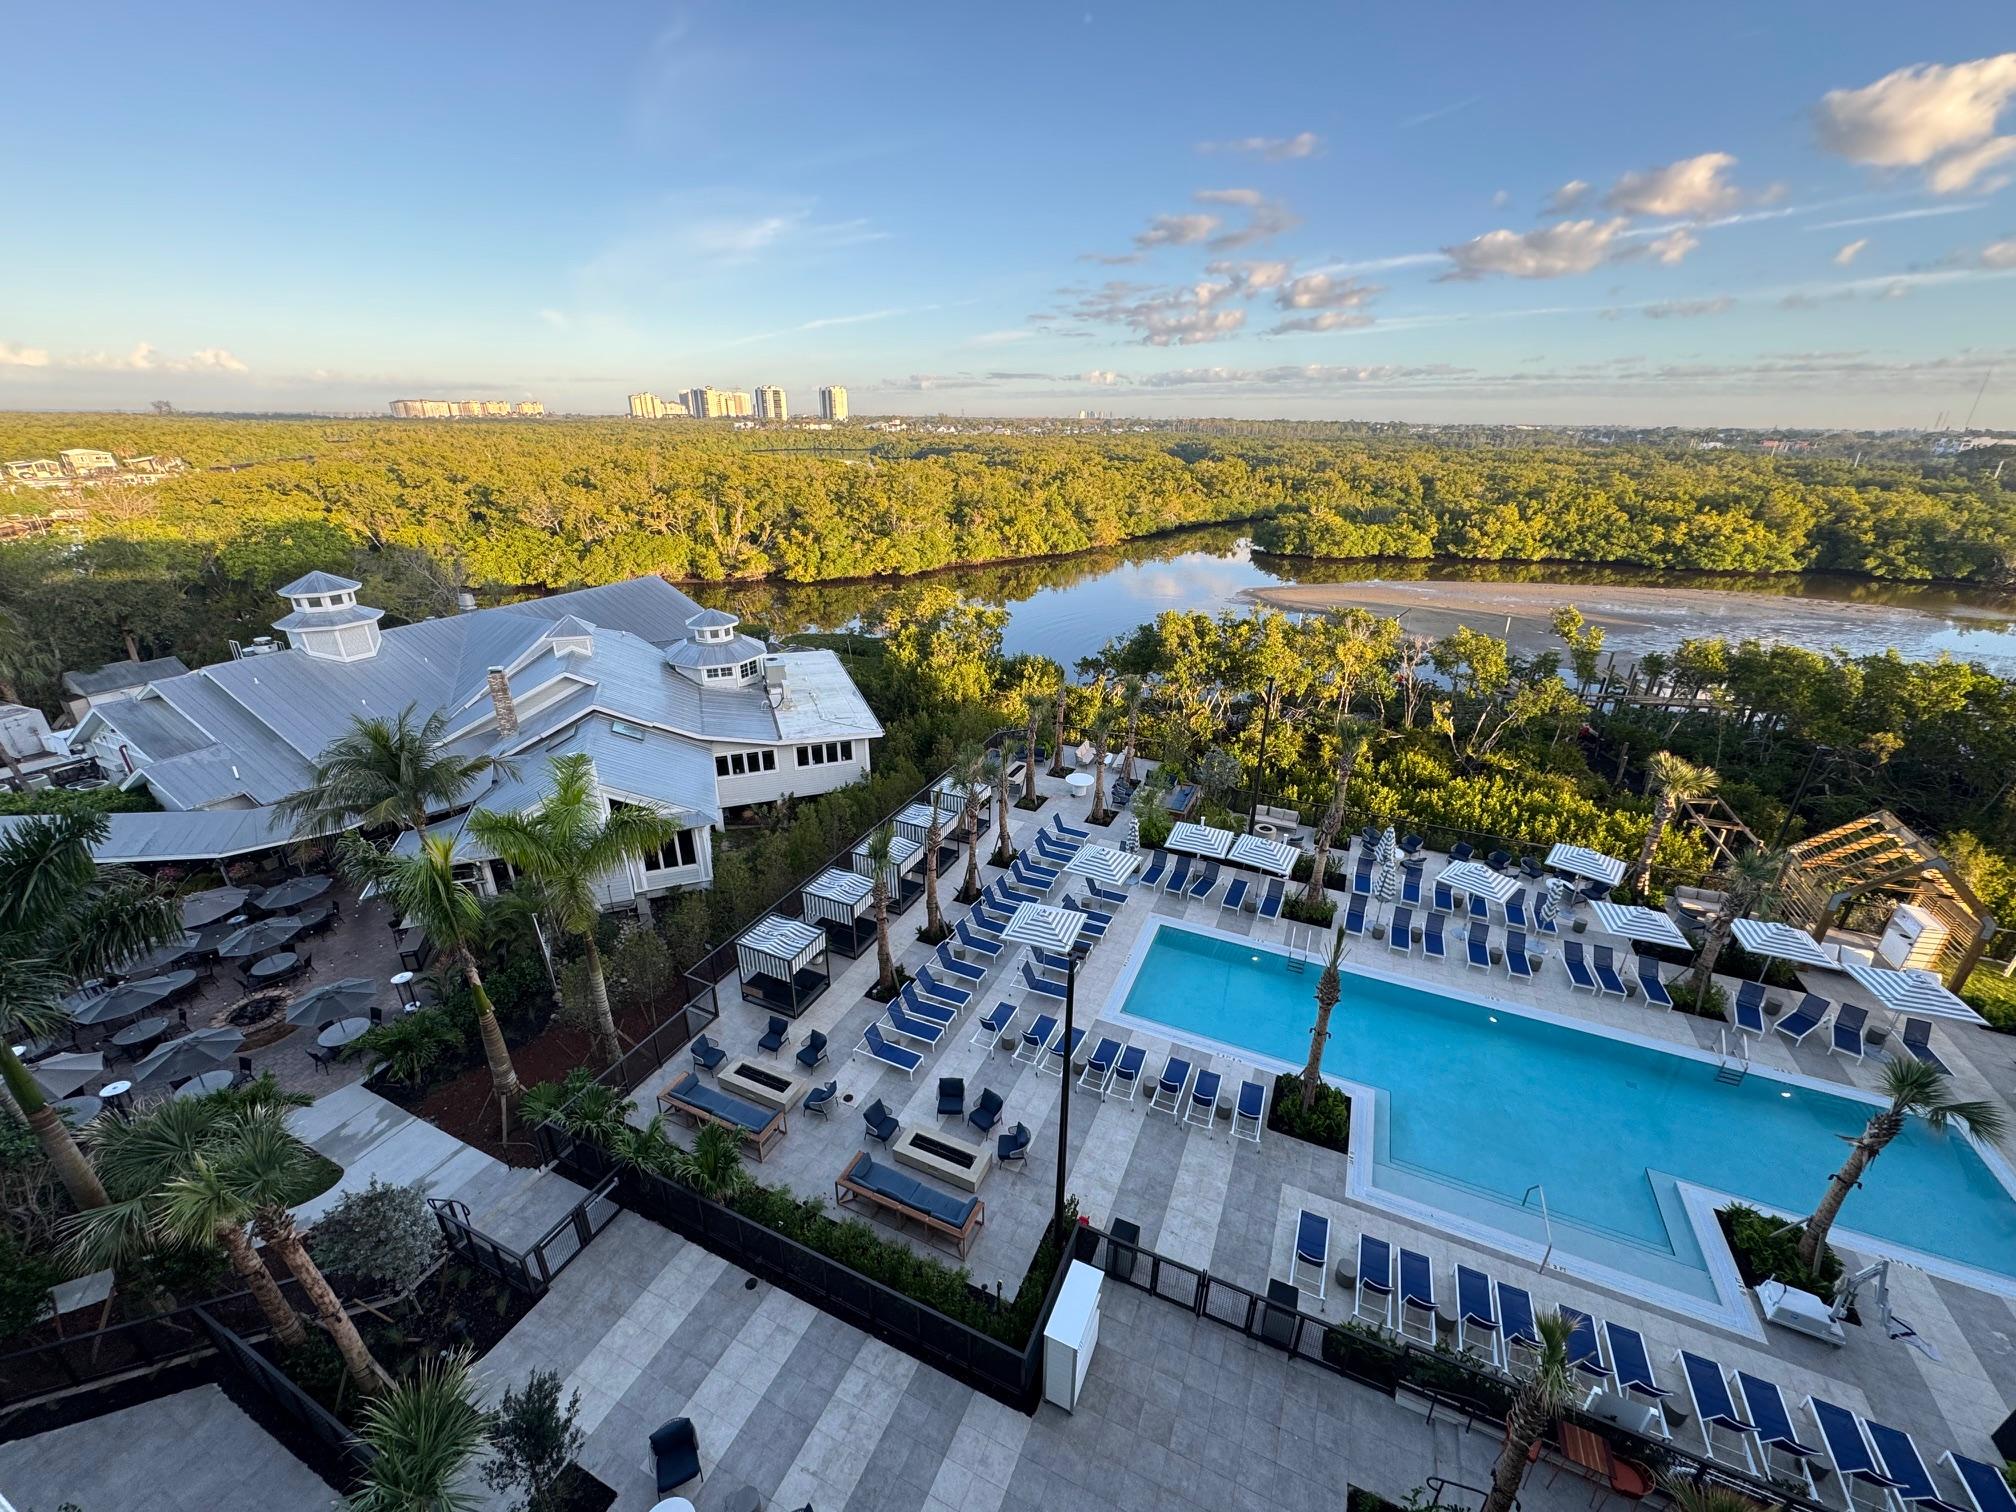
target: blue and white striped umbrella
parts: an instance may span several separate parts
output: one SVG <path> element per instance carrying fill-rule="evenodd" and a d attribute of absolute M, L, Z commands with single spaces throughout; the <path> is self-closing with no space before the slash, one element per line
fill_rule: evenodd
<path fill-rule="evenodd" d="M 1141 864 L 1140 857 L 1105 845 L 1087 844 L 1080 847 L 1063 865 L 1064 871 L 1088 878 L 1108 887 L 1119 887 L 1132 877 Z"/>
<path fill-rule="evenodd" d="M 1492 901 L 1502 904 L 1521 887 L 1517 878 L 1496 872 L 1477 862 L 1458 862 L 1445 867 L 1437 879 L 1457 892 L 1483 896 Z"/>
<path fill-rule="evenodd" d="M 1018 907 L 1000 934 L 1003 940 L 1039 947 L 1061 955 L 1071 951 L 1088 918 L 1083 913 L 1042 904 L 1023 904 Z"/>
<path fill-rule="evenodd" d="M 1235 839 L 1227 854 L 1227 859 L 1239 865 L 1285 877 L 1292 871 L 1298 855 L 1296 848 L 1284 842 L 1249 835 L 1241 835 Z"/>

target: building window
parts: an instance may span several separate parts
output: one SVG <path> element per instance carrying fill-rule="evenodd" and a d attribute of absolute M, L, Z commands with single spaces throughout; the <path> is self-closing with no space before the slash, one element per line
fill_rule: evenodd
<path fill-rule="evenodd" d="M 721 777 L 745 775 L 776 770 L 776 750 L 769 748 L 719 753 L 714 757 L 717 776 Z"/>
<path fill-rule="evenodd" d="M 745 680 L 754 678 L 759 668 L 759 662 L 754 659 L 743 664 L 739 670 L 741 677 Z"/>
<path fill-rule="evenodd" d="M 676 832 L 663 846 L 642 852 L 640 857 L 644 870 L 648 872 L 662 871 L 697 866 L 699 862 L 697 830 L 684 829 Z M 611 800 L 611 811 L 638 806 Z"/>
<path fill-rule="evenodd" d="M 722 666 L 704 668 L 704 675 L 707 680 L 715 680 L 732 679 L 737 676 L 737 669 L 733 667 Z"/>
<path fill-rule="evenodd" d="M 853 742 L 849 740 L 797 747 L 797 765 L 801 767 L 814 766 L 853 760 Z"/>

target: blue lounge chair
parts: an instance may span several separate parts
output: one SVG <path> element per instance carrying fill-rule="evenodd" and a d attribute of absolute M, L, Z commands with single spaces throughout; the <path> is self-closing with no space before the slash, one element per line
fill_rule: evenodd
<path fill-rule="evenodd" d="M 1168 853 L 1157 849 L 1152 854 L 1146 867 L 1140 877 L 1141 884 L 1152 889 L 1159 881 L 1169 861 Z"/>
<path fill-rule="evenodd" d="M 933 955 L 937 965 L 954 977 L 967 982 L 976 982 L 984 979 L 987 973 L 985 967 L 959 959 L 952 954 L 948 943 L 941 942 Z"/>
<path fill-rule="evenodd" d="M 1944 1075 L 1951 1075 L 1950 1070 L 1930 1044 L 1931 1023 L 1925 1019 L 1905 1017 L 1902 1026 L 1901 1042 L 1906 1051 L 1914 1058 Z"/>
<path fill-rule="evenodd" d="M 1761 981 L 1744 981 L 1739 987 L 1733 1010 L 1736 1025 L 1740 1030 L 1760 1036 L 1765 1032 L 1764 1009 L 1767 994 Z"/>
<path fill-rule="evenodd" d="M 1942 1457 L 1953 1469 L 1976 1512 L 2016 1512 L 2016 1489 L 2010 1488 L 1999 1467 L 1949 1451 Z"/>
<path fill-rule="evenodd" d="M 1403 1337 L 1410 1337 L 1410 1323 L 1423 1328 L 1422 1340 L 1433 1347 L 1437 1333 L 1437 1305 L 1433 1268 L 1425 1254 L 1402 1247 L 1399 1251 L 1399 1291 L 1398 1296 L 1399 1330 Z"/>
<path fill-rule="evenodd" d="M 1280 878 L 1270 878 L 1258 909 L 1259 916 L 1268 919 L 1277 918 L 1280 914 L 1285 893 L 1285 885 Z"/>
<path fill-rule="evenodd" d="M 1808 992 L 1795 1009 L 1781 1017 L 1774 1026 L 1778 1032 L 1785 1035 L 1795 1044 L 1799 1043 L 1823 1022 L 1832 1006 L 1830 1002 Z"/>
<path fill-rule="evenodd" d="M 1122 1048 L 1121 1043 L 1109 1036 L 1102 1036 L 1088 1057 L 1078 1079 L 1078 1085 L 1102 1093 Z"/>
<path fill-rule="evenodd" d="M 1597 945 L 1591 949 L 1591 961 L 1602 995 L 1625 999 L 1628 995 L 1625 984 L 1617 968 L 1611 946 Z"/>
<path fill-rule="evenodd" d="M 1220 879 L 1221 869 L 1215 860 L 1207 860 L 1197 878 L 1193 880 L 1187 890 L 1188 897 L 1200 899 L 1207 898 L 1216 888 Z"/>
<path fill-rule="evenodd" d="M 1042 902 L 1041 893 L 1027 891 L 1011 885 L 1006 877 L 998 877 L 989 885 L 1001 908 L 1010 912 L 1021 905 Z"/>
<path fill-rule="evenodd" d="M 1405 955 L 1411 954 L 1413 921 L 1412 909 L 1404 906 L 1395 906 L 1392 911 L 1389 920 L 1387 943 L 1389 950 Z"/>
<path fill-rule="evenodd" d="M 1539 958 L 1531 953 L 1526 933 L 1517 929 L 1508 929 L 1504 951 L 1504 962 L 1512 978 L 1529 981 L 1534 979 Z"/>
<path fill-rule="evenodd" d="M 1958 1506 L 1942 1497 L 1930 1471 L 1909 1432 L 1865 1418 L 1864 1427 L 1867 1438 L 1874 1448 L 1883 1472 L 1893 1482 L 1892 1495 L 1908 1507 L 1920 1508 L 1928 1512 L 1963 1512 Z"/>
<path fill-rule="evenodd" d="M 1117 1100 L 1133 1102 L 1145 1059 L 1145 1050 L 1141 1046 L 1129 1044 L 1123 1051 L 1114 1066 L 1111 1079 L 1101 1095 L 1113 1094 Z"/>
<path fill-rule="evenodd" d="M 905 1047 L 889 1043 L 882 1035 L 878 1023 L 870 1022 L 865 1029 L 863 1040 L 855 1052 L 903 1071 L 906 1076 L 912 1076 L 922 1061 L 922 1055 Z"/>
<path fill-rule="evenodd" d="M 1261 1133 L 1265 1118 L 1266 1089 L 1261 1082 L 1250 1080 L 1241 1082 L 1233 1112 L 1232 1131 L 1235 1138 L 1247 1140 L 1258 1145 L 1261 1141 Z"/>
<path fill-rule="evenodd" d="M 1820 1452 L 1799 1440 L 1783 1395 L 1775 1383 L 1739 1370 L 1735 1374 L 1735 1387 L 1761 1453 L 1761 1469 L 1766 1476 L 1803 1481 L 1809 1496 L 1815 1493 L 1810 1464 Z M 2016 1501 L 2012 1501 L 2009 1512 L 2016 1512 Z"/>
<path fill-rule="evenodd" d="M 1172 1054 L 1166 1058 L 1164 1068 L 1151 1098 L 1150 1110 L 1167 1112 L 1180 1119 L 1182 1113 L 1183 1097 L 1190 1080 L 1192 1065 L 1187 1059 Z"/>
<path fill-rule="evenodd" d="M 1646 956 L 1633 954 L 1637 982 L 1647 1006 L 1671 1009 L 1675 1004 L 1659 972 L 1656 962 Z"/>
<path fill-rule="evenodd" d="M 967 1116 L 967 1121 L 983 1134 L 990 1132 L 999 1122 L 1005 1102 L 999 1094 L 988 1088 L 983 1088 L 974 1108 Z"/>
<path fill-rule="evenodd" d="M 1060 1021 L 1054 1014 L 1039 1014 L 1029 1028 L 1023 1031 L 1020 1042 L 1012 1055 L 1014 1060 L 1034 1064 L 1040 1060 L 1051 1039 L 1056 1032 Z"/>
<path fill-rule="evenodd" d="M 1483 1272 L 1459 1263 L 1455 1268 L 1457 1295 L 1457 1351 L 1468 1355 L 1474 1340 L 1482 1344 L 1485 1359 L 1494 1365 L 1502 1365 L 1500 1332 L 1490 1278 Z"/>
<path fill-rule="evenodd" d="M 1038 894 L 1045 893 L 1056 883 L 1061 873 L 1053 869 L 1037 867 L 1019 858 L 1010 867 L 1009 874 L 1015 884 Z"/>
<path fill-rule="evenodd" d="M 1352 1318 L 1363 1316 L 1376 1320 L 1381 1328 L 1391 1328 L 1394 1284 L 1392 1251 L 1388 1241 L 1361 1232 L 1358 1259 L 1358 1272 L 1354 1293 Z"/>
<path fill-rule="evenodd" d="M 1046 863 L 1060 866 L 1077 854 L 1079 847 L 1066 844 L 1052 831 L 1039 828 L 1034 837 L 1034 847 L 1045 859 Z"/>
<path fill-rule="evenodd" d="M 1372 861 L 1369 855 L 1361 854 L 1355 866 L 1350 890 L 1354 895 L 1370 896 L 1374 890 Z"/>
<path fill-rule="evenodd" d="M 1501 1365 L 1509 1371 L 1512 1367 L 1512 1352 L 1516 1349 L 1523 1350 L 1530 1356 L 1536 1355 L 1541 1345 L 1531 1294 L 1524 1288 L 1495 1279 L 1493 1283 L 1501 1329 L 1500 1356 Z"/>
<path fill-rule="evenodd" d="M 1492 871 L 1503 872 L 1513 859 L 1510 853 L 1502 849 L 1497 849 L 1489 853 L 1485 863 Z"/>
<path fill-rule="evenodd" d="M 1235 912 L 1242 911 L 1245 900 L 1250 885 L 1247 877 L 1239 876 L 1231 880 L 1220 900 L 1221 911 L 1229 910 Z"/>
<path fill-rule="evenodd" d="M 968 920 L 962 919 L 955 924 L 955 937 L 962 947 L 991 961 L 998 958 L 1004 947 L 999 938 L 989 938 L 981 934 Z"/>
<path fill-rule="evenodd" d="M 1071 1059 L 1082 1045 L 1087 1033 L 1085 1029 L 1073 1026 L 1067 1046 L 1062 1029 L 1052 1038 L 1047 1048 L 1047 1053 L 1037 1067 L 1039 1074 L 1062 1076 L 1068 1067 Z"/>
<path fill-rule="evenodd" d="M 1431 911 L 1423 917 L 1423 953 L 1425 958 L 1437 960 L 1447 959 L 1447 949 L 1444 931 L 1446 919 L 1446 914 Z"/>
<path fill-rule="evenodd" d="M 1038 994 L 1061 1002 L 1066 994 L 1066 984 L 1037 975 L 1030 962 L 1024 960 L 1021 969 L 1024 981 L 1029 990 Z"/>
<path fill-rule="evenodd" d="M 1456 912 L 1453 892 L 1449 885 L 1439 880 L 1432 886 L 1431 901 L 1434 910 L 1444 914 L 1452 914 Z"/>
<path fill-rule="evenodd" d="M 1471 967 L 1489 972 L 1491 964 L 1489 953 L 1490 925 L 1473 922 L 1466 928 L 1465 935 L 1467 960 Z"/>
<path fill-rule="evenodd" d="M 1567 1347 L 1567 1364 L 1598 1387 L 1609 1384 L 1614 1374 L 1604 1361 L 1595 1319 L 1591 1315 L 1563 1305 L 1559 1313 L 1572 1325 Z"/>
<path fill-rule="evenodd" d="M 681 1485 L 700 1476 L 701 1468 L 696 1429 L 690 1418 L 680 1417 L 669 1421 L 649 1436 L 658 1496 L 665 1497 Z"/>
<path fill-rule="evenodd" d="M 1562 960 L 1573 989 L 1590 991 L 1593 995 L 1599 991 L 1597 980 L 1587 961 L 1581 942 L 1573 940 L 1562 941 Z"/>
<path fill-rule="evenodd" d="M 1757 1467 L 1752 1449 L 1752 1425 L 1743 1418 L 1729 1389 L 1724 1368 L 1716 1361 L 1682 1349 L 1678 1354 L 1694 1415 L 1699 1424 L 1710 1458 L 1722 1457 L 1755 1475 Z M 1717 1429 L 1734 1444 L 1734 1454 L 1718 1450 Z"/>
<path fill-rule="evenodd" d="M 1311 1292 L 1321 1300 L 1327 1295 L 1330 1220 L 1325 1216 L 1304 1209 L 1299 1214 L 1293 1255 L 1291 1259 L 1291 1283 L 1298 1289 Z M 1305 1271 L 1310 1273 L 1310 1279 L 1305 1279 Z"/>
<path fill-rule="evenodd" d="M 986 1043 L 992 1049 L 1013 1024 L 1018 1012 L 1017 1006 L 1005 1000 L 1000 1002 L 978 1020 L 970 1043 Z"/>
<path fill-rule="evenodd" d="M 1405 866 L 1402 873 L 1402 884 L 1401 901 L 1410 905 L 1419 906 L 1422 901 L 1423 869 L 1420 864 L 1415 863 Z"/>
<path fill-rule="evenodd" d="M 1664 1404 L 1674 1393 L 1658 1384 L 1648 1349 L 1642 1335 L 1635 1329 L 1606 1320 L 1602 1326 L 1603 1336 L 1616 1377 L 1616 1385 L 1653 1410 L 1655 1422 L 1662 1439 L 1671 1437 L 1665 1417 Z"/>
<path fill-rule="evenodd" d="M 1012 917 L 1012 911 L 1003 912 L 991 895 L 984 894 L 969 909 L 966 921 L 987 942 L 999 948 L 1003 943 L 999 937 Z"/>
<path fill-rule="evenodd" d="M 805 1043 L 795 1054 L 796 1062 L 808 1069 L 815 1069 L 827 1058 L 828 1048 L 828 1038 L 822 1031 L 811 1031 Z"/>
<path fill-rule="evenodd" d="M 1490 921 L 1489 899 L 1480 893 L 1470 893 L 1467 898 L 1467 915 L 1472 921 L 1485 922 Z"/>
<path fill-rule="evenodd" d="M 779 1053 L 788 1042 L 790 1025 L 787 1019 L 776 1015 L 769 1015 L 766 1031 L 759 1039 L 758 1044 L 759 1048 L 770 1053 Z"/>
<path fill-rule="evenodd" d="M 913 980 L 913 984 L 921 995 L 935 999 L 962 1010 L 973 1001 L 972 991 L 957 985 L 940 981 L 933 974 L 929 964 L 919 967 Z"/>
<path fill-rule="evenodd" d="M 1112 914 L 1091 908 L 1079 900 L 1066 895 L 1060 905 L 1066 910 L 1084 915 L 1085 922 L 1081 927 L 1081 937 L 1073 953 L 1083 954 L 1090 947 L 1088 942 L 1103 937 L 1115 919 Z"/>
<path fill-rule="evenodd" d="M 1082 842 L 1091 839 L 1091 831 L 1068 824 L 1062 819 L 1061 813 L 1053 816 L 1053 825 L 1058 834 L 1068 839 Z"/>
<path fill-rule="evenodd" d="M 1506 900 L 1502 907 L 1507 925 L 1524 930 L 1532 928 L 1527 909 L 1527 894 L 1523 888 Z"/>
<path fill-rule="evenodd" d="M 1180 894 L 1186 887 L 1190 876 L 1192 861 L 1190 855 L 1178 855 L 1164 888 L 1165 893 Z"/>
<path fill-rule="evenodd" d="M 958 1011 L 951 1007 L 928 1000 L 920 995 L 914 982 L 907 983 L 900 989 L 897 1001 L 912 1017 L 945 1026 L 952 1024 L 958 1018 Z"/>
<path fill-rule="evenodd" d="M 863 1113 L 865 1129 L 871 1137 L 886 1143 L 900 1128 L 900 1123 L 888 1110 L 884 1101 L 878 1098 Z"/>
<path fill-rule="evenodd" d="M 837 1094 L 837 1079 L 811 1089 L 805 1096 L 801 1105 L 807 1114 L 817 1114 L 824 1118 L 830 1116 L 831 1105 Z"/>
<path fill-rule="evenodd" d="M 1808 1408 L 1819 1429 L 1826 1455 L 1837 1474 L 1842 1477 L 1844 1501 L 1854 1507 L 1853 1489 L 1848 1482 L 1877 1490 L 1887 1502 L 1888 1493 L 1901 1490 L 1900 1484 L 1882 1470 L 1863 1430 L 1862 1420 L 1852 1411 L 1821 1399 L 1808 1396 Z"/>
<path fill-rule="evenodd" d="M 946 1033 L 946 1025 L 931 1020 L 918 1018 L 907 1012 L 900 1000 L 886 1004 L 885 1019 L 889 1031 L 900 1037 L 923 1045 L 928 1048 L 936 1046 Z"/>
<path fill-rule="evenodd" d="M 1860 1061 L 1864 1053 L 1864 1031 L 1868 1011 L 1858 1005 L 1843 1003 L 1836 1011 L 1831 1031 L 1830 1051 L 1844 1054 Z"/>
<path fill-rule="evenodd" d="M 1031 1132 L 1025 1124 L 1018 1122 L 1014 1128 L 997 1140 L 996 1162 L 1003 1167 L 1011 1166 L 1027 1171 L 1027 1154 L 1033 1140 Z"/>
<path fill-rule="evenodd" d="M 1124 906 L 1129 900 L 1130 894 L 1124 890 L 1115 890 L 1104 887 L 1093 879 L 1085 878 L 1082 882 L 1087 895 L 1099 901 L 1115 906 Z"/>
<path fill-rule="evenodd" d="M 1222 1082 L 1221 1074 L 1210 1069 L 1197 1073 L 1182 1119 L 1187 1124 L 1209 1128 L 1215 1116 L 1218 1097 Z"/>
<path fill-rule="evenodd" d="M 951 1117 L 965 1118 L 965 1084 L 963 1078 L 953 1077 L 941 1077 L 938 1083 L 936 1115 L 940 1118 Z"/>
<path fill-rule="evenodd" d="M 726 1058 L 726 1052 L 717 1045 L 704 1033 L 694 1039 L 691 1046 L 691 1056 L 697 1070 L 709 1072 L 716 1071 Z"/>
<path fill-rule="evenodd" d="M 1365 934 L 1367 926 L 1366 911 L 1366 899 L 1353 895 L 1348 901 L 1346 913 L 1342 926 L 1345 932 L 1349 935 L 1361 937 Z"/>
<path fill-rule="evenodd" d="M 1072 959 L 1049 951 L 1041 947 L 1030 946 L 1030 956 L 1041 970 L 1062 976 L 1068 974 L 1072 967 Z"/>

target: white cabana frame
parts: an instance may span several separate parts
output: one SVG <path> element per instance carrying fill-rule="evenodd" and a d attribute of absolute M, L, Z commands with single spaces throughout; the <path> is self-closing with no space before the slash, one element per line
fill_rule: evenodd
<path fill-rule="evenodd" d="M 887 881 L 890 913 L 902 915 L 922 895 L 923 887 L 920 872 L 925 849 L 920 842 L 899 833 L 892 835 Z M 868 858 L 869 840 L 864 840 L 854 847 L 850 857 L 852 871 L 866 877 L 872 877 L 872 868 Z"/>
<path fill-rule="evenodd" d="M 829 986 L 831 977 L 826 965 L 828 943 L 825 931 L 807 922 L 771 914 L 749 927 L 735 942 L 742 999 L 795 1018 Z"/>
<path fill-rule="evenodd" d="M 873 880 L 862 873 L 830 868 L 800 889 L 804 920 L 824 928 L 830 945 L 855 959 L 876 938 L 872 906 Z"/>

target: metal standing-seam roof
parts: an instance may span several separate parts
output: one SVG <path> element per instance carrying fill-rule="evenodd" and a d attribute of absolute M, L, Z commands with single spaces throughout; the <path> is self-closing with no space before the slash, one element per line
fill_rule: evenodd
<path fill-rule="evenodd" d="M 295 837 L 292 826 L 278 818 L 270 808 L 107 814 L 107 839 L 92 847 L 95 860 L 105 864 L 136 864 L 228 859 L 289 844 Z M 30 822 L 27 816 L 0 817 L 0 833 L 15 825 Z"/>
<path fill-rule="evenodd" d="M 163 699 L 127 695 L 94 705 L 85 718 L 102 720 L 124 740 L 154 761 L 162 761 L 210 746 L 211 738 Z"/>
<path fill-rule="evenodd" d="M 105 664 L 99 668 L 65 672 L 62 681 L 65 690 L 80 697 L 143 686 L 149 682 L 186 674 L 190 670 L 178 657 L 169 656 L 141 661 L 124 661 Z"/>

